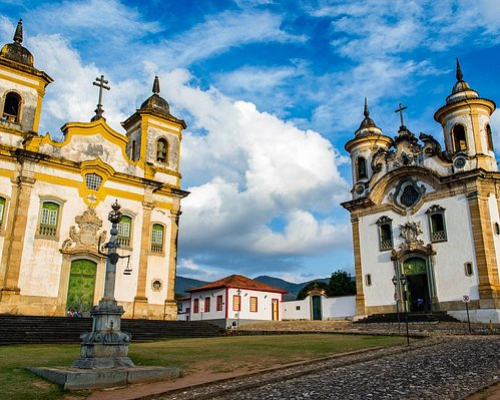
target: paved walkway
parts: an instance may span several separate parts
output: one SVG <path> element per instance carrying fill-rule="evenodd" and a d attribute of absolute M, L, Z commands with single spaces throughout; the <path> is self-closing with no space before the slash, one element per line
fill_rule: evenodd
<path fill-rule="evenodd" d="M 392 348 L 320 362 L 309 366 L 304 366 L 248 378 L 242 378 L 235 382 L 228 382 L 169 395 L 154 397 L 163 400 L 202 400 L 206 399 L 223 400 L 287 399 L 292 400 L 321 399 L 403 399 L 407 400 L 418 399 L 464 399 L 481 388 L 500 379 L 500 342 L 498 337 L 479 337 L 444 337 L 437 339 L 430 339 L 409 348 Z"/>
<path fill-rule="evenodd" d="M 255 400 L 278 399 L 282 400 L 317 399 L 327 400 L 332 399 L 464 399 L 482 388 L 500 380 L 500 327 L 477 324 L 472 324 L 472 331 L 480 335 L 469 335 L 467 323 L 413 323 L 409 325 L 410 334 L 429 337 L 424 340 L 411 340 L 411 345 L 373 350 L 301 364 L 287 368 L 259 373 L 204 385 L 196 386 L 196 380 L 189 383 L 191 387 L 178 388 L 172 392 L 166 387 L 161 391 L 162 382 L 146 385 L 141 385 L 109 392 L 95 392 L 89 398 L 93 400 L 127 399 L 182 400 L 202 400 L 206 399 L 229 400 L 251 399 Z M 381 333 L 398 333 L 398 324 L 353 324 L 349 322 L 316 321 L 312 322 L 284 322 L 251 326 L 246 329 L 263 331 L 298 332 Z M 491 388 L 488 396 L 474 397 L 474 400 L 496 399 L 496 391 L 491 395 Z M 402 323 L 401 332 L 405 334 L 405 327 Z M 152 395 L 166 390 L 163 394 Z"/>

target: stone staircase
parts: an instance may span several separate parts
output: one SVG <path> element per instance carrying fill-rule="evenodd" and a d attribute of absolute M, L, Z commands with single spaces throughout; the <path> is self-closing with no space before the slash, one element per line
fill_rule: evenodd
<path fill-rule="evenodd" d="M 0 315 L 0 345 L 9 344 L 36 343 L 80 343 L 80 333 L 92 331 L 92 318 L 40 317 L 34 316 Z M 170 338 L 203 338 L 220 336 L 224 335 L 224 330 L 205 322 L 191 321 L 167 321 L 122 319 L 121 330 L 132 334 L 132 341 L 149 341 Z"/>
<path fill-rule="evenodd" d="M 436 312 L 430 313 L 421 312 L 417 313 L 408 313 L 408 322 L 427 322 L 431 323 L 436 322 L 459 322 L 458 320 L 444 312 Z M 373 314 L 363 319 L 354 322 L 360 324 L 369 323 L 398 323 L 398 317 L 397 313 L 390 313 L 388 314 Z M 400 322 L 404 322 L 406 321 L 404 312 L 401 312 L 399 315 Z"/>

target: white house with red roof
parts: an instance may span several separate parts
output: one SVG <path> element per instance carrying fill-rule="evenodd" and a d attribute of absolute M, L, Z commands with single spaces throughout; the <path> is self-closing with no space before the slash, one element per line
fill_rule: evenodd
<path fill-rule="evenodd" d="M 283 301 L 283 297 L 288 291 L 272 287 L 241 275 L 232 275 L 220 280 L 198 287 L 187 290 L 190 294 L 189 307 L 185 303 L 182 307 L 189 311 L 189 321 L 206 321 L 225 328 L 232 326 L 236 327 L 246 323 L 281 320 L 280 306 Z M 187 303 L 187 299 L 182 302 Z M 188 319 L 186 314 L 184 319 Z"/>

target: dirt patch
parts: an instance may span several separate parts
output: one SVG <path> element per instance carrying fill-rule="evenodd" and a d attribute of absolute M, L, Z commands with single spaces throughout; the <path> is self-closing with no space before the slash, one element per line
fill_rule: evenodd
<path fill-rule="evenodd" d="M 500 382 L 488 387 L 469 397 L 465 400 L 500 400 Z"/>

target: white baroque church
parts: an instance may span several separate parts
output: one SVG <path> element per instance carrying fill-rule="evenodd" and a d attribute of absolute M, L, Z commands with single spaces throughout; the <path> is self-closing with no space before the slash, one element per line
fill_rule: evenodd
<path fill-rule="evenodd" d="M 103 89 L 109 89 L 102 75 L 95 84 L 101 90 L 95 116 L 89 122 L 68 122 L 62 127 L 63 141 L 54 141 L 49 134 L 39 135 L 38 130 L 45 89 L 53 81 L 46 73 L 35 68 L 33 55 L 23 45 L 22 21 L 19 21 L 12 43 L 4 45 L 0 53 L 0 313 L 34 315 L 65 315 L 65 310 L 71 307 L 87 313 L 103 295 L 106 258 L 98 249 L 99 237 L 103 244 L 109 237 L 110 223 L 107 219 L 112 204 L 118 199 L 123 216 L 118 228 L 119 253 L 124 256 L 130 255 L 130 264 L 123 260 L 118 263 L 115 296 L 128 318 L 177 319 L 177 309 L 174 292 L 180 200 L 188 194 L 180 188 L 180 145 L 185 122 L 171 115 L 168 102 L 159 95 L 159 80 L 155 78 L 152 95 L 122 124 L 124 133 L 117 132 L 106 123 L 101 103 Z"/>
<path fill-rule="evenodd" d="M 371 314 L 392 313 L 405 308 L 412 312 L 446 312 L 459 318 L 466 318 L 464 300 L 470 299 L 469 307 L 474 320 L 500 322 L 500 290 L 499 273 L 500 251 L 500 175 L 493 146 L 490 118 L 496 107 L 493 101 L 483 98 L 464 81 L 460 65 L 457 59 L 456 82 L 444 105 L 435 112 L 434 118 L 441 125 L 445 148 L 431 135 L 421 133 L 418 138 L 404 125 L 403 108 L 400 104 L 401 122 L 397 137 L 392 138 L 384 134 L 371 118 L 366 103 L 364 113 L 365 117 L 355 135 L 345 146 L 351 157 L 353 182 L 352 199 L 342 204 L 351 214 L 354 249 L 355 272 L 357 281 L 356 314 L 358 318 Z"/>

